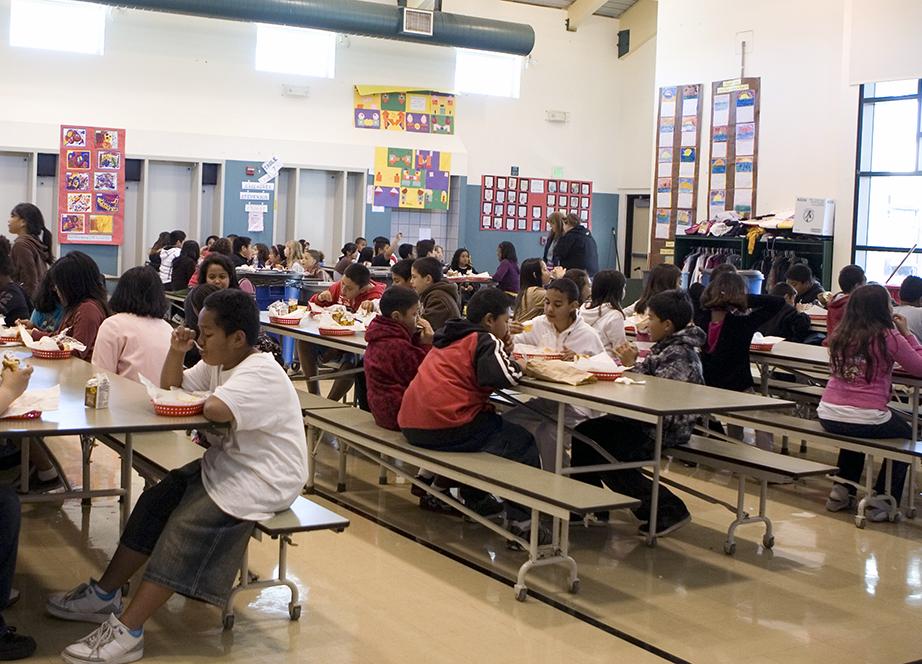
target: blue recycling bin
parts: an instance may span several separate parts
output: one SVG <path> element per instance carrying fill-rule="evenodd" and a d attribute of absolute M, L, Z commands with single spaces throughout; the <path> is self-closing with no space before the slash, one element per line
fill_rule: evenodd
<path fill-rule="evenodd" d="M 759 270 L 738 270 L 737 273 L 743 278 L 747 285 L 748 293 L 752 295 L 758 295 L 762 294 L 762 289 L 765 277 Z M 702 285 L 707 286 L 710 281 L 712 270 L 707 269 L 702 271 L 702 276 L 701 281 Z"/>

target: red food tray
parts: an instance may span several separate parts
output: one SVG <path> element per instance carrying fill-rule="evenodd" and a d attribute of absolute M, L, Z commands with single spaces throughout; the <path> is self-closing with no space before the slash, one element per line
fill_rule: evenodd
<path fill-rule="evenodd" d="M 0 418 L 0 419 L 5 420 L 32 420 L 41 418 L 42 414 L 42 411 L 30 411 L 19 415 Z"/>
<path fill-rule="evenodd" d="M 614 381 L 618 378 L 624 373 L 623 368 L 621 371 L 611 372 L 589 371 L 590 374 L 596 377 L 599 381 L 610 382 Z"/>
<path fill-rule="evenodd" d="M 32 356 L 37 359 L 56 360 L 60 360 L 69 359 L 72 354 L 72 350 L 58 350 L 54 351 L 48 350 L 32 349 Z"/>
<path fill-rule="evenodd" d="M 198 415 L 202 413 L 204 408 L 204 402 L 198 404 L 180 405 L 171 405 L 154 403 L 154 408 L 157 415 L 172 417 L 186 417 Z"/>
<path fill-rule="evenodd" d="M 521 353 L 513 352 L 513 358 L 516 359 L 548 360 L 563 360 L 564 355 L 560 353 L 541 354 L 531 353 Z"/>
<path fill-rule="evenodd" d="M 342 337 L 355 335 L 355 329 L 351 328 L 319 328 L 319 333 L 323 336 L 340 336 Z"/>
<path fill-rule="evenodd" d="M 276 317 L 270 316 L 269 319 L 270 323 L 275 324 L 293 326 L 297 326 L 301 324 L 302 318 L 294 318 Z"/>

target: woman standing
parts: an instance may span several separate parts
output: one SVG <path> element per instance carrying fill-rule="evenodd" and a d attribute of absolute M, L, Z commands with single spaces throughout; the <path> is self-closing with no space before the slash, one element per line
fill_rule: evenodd
<path fill-rule="evenodd" d="M 564 234 L 563 227 L 563 223 L 564 215 L 559 212 L 554 212 L 547 218 L 547 223 L 550 227 L 550 231 L 545 244 L 543 258 L 545 264 L 550 268 L 557 266 L 552 261 L 555 254 L 555 248 L 558 241 Z"/>
<path fill-rule="evenodd" d="M 13 266 L 11 277 L 22 285 L 27 295 L 33 297 L 39 284 L 54 261 L 53 255 L 51 251 L 52 237 L 45 225 L 43 215 L 37 206 L 27 203 L 20 203 L 12 209 L 8 224 L 9 232 L 17 236 L 12 246 L 11 255 Z"/>
<path fill-rule="evenodd" d="M 563 235 L 558 237 L 553 250 L 554 263 L 568 270 L 573 268 L 585 270 L 591 279 L 598 271 L 598 252 L 596 243 L 589 230 L 584 226 L 576 215 L 570 214 L 563 218 Z"/>

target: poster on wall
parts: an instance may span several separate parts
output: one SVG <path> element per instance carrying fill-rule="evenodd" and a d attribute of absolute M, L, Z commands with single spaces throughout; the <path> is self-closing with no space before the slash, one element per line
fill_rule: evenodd
<path fill-rule="evenodd" d="M 709 218 L 728 210 L 734 210 L 744 218 L 755 215 L 756 206 L 760 96 L 760 78 L 741 78 L 712 83 L 711 151 L 709 169 L 708 212 Z"/>
<path fill-rule="evenodd" d="M 59 176 L 57 235 L 60 244 L 74 244 L 121 245 L 123 237 L 125 187 L 125 130 L 77 125 L 62 125 L 60 129 Z"/>
<path fill-rule="evenodd" d="M 361 129 L 374 129 L 417 133 L 451 135 L 455 133 L 455 95 L 435 91 L 383 86 L 364 86 L 356 85 L 354 93 L 354 127 Z"/>
<path fill-rule="evenodd" d="M 695 223 L 698 191 L 699 161 L 701 157 L 700 136 L 704 86 L 700 84 L 686 84 L 659 88 L 659 99 L 655 159 L 656 167 L 653 186 L 653 221 L 651 231 L 651 249 L 649 253 L 651 266 L 671 259 L 674 254 L 673 241 L 677 234 L 683 234 L 688 227 Z"/>
<path fill-rule="evenodd" d="M 427 150 L 381 147 L 377 147 L 375 153 L 372 205 L 379 207 L 445 211 L 449 209 L 451 153 Z"/>
<path fill-rule="evenodd" d="M 493 231 L 544 232 L 550 230 L 546 221 L 548 216 L 554 212 L 576 215 L 591 230 L 593 182 L 581 180 L 550 179 L 515 176 L 483 175 L 481 187 L 480 229 Z"/>

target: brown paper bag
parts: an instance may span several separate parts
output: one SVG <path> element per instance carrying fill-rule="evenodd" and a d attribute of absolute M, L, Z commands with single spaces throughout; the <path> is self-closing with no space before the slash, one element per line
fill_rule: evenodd
<path fill-rule="evenodd" d="M 573 363 L 560 360 L 540 360 L 534 359 L 528 361 L 524 369 L 525 374 L 532 378 L 575 386 L 596 382 L 597 378 L 593 375 L 575 367 Z"/>

